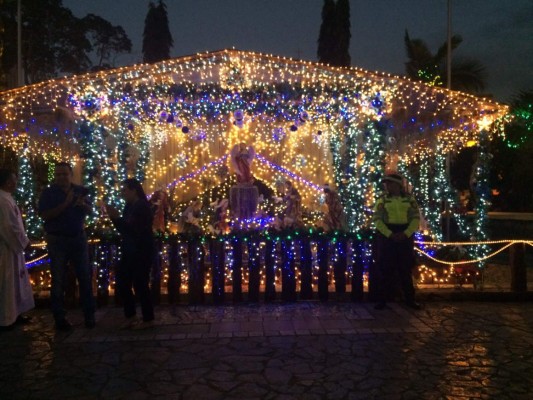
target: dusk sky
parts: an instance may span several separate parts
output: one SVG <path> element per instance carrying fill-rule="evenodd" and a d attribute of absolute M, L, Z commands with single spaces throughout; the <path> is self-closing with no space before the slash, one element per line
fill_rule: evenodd
<path fill-rule="evenodd" d="M 323 0 L 166 0 L 169 18 L 169 26 L 174 39 L 174 46 L 170 52 L 173 57 L 234 47 L 239 49 L 315 61 Z M 533 0 L 452 0 L 452 31 L 463 36 L 463 42 L 454 53 L 455 58 L 471 57 L 486 65 L 488 76 L 487 93 L 492 93 L 497 101 L 508 101 L 521 90 L 533 89 Z M 447 0 L 350 0 L 352 36 L 350 50 L 352 65 L 366 69 L 404 75 L 404 64 L 407 60 L 403 41 L 406 28 L 412 38 L 420 38 L 427 42 L 434 53 L 447 38 Z M 115 66 L 127 65 L 142 62 L 142 36 L 149 0 L 63 0 L 63 4 L 80 17 L 93 13 L 123 27 L 133 43 L 132 54 L 120 57 Z"/>

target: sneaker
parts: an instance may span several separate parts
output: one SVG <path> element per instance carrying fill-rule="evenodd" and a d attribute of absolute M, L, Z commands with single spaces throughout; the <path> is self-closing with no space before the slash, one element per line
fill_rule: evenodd
<path fill-rule="evenodd" d="M 56 320 L 55 324 L 56 330 L 63 331 L 70 331 L 72 328 L 72 324 L 66 319 L 59 319 L 61 320 Z"/>

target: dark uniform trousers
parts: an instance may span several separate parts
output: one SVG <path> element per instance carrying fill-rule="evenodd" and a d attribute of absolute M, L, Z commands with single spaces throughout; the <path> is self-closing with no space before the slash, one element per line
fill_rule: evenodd
<path fill-rule="evenodd" d="M 400 242 L 395 241 L 386 237 L 379 232 L 374 243 L 375 249 L 374 249 L 376 268 L 378 275 L 377 302 L 388 302 L 396 292 L 396 287 L 395 283 L 399 282 L 403 292 L 406 304 L 413 303 L 415 294 L 412 277 L 412 271 L 415 265 L 414 240 L 412 237 Z M 388 224 L 389 229 L 393 232 L 403 232 L 407 227 L 407 225 L 396 225 Z"/>

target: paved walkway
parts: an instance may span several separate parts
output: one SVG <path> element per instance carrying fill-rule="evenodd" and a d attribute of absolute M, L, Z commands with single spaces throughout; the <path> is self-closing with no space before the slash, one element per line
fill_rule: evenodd
<path fill-rule="evenodd" d="M 104 307 L 97 312 L 97 327 L 91 331 L 84 328 L 79 310 L 70 311 L 69 318 L 76 325 L 70 333 L 55 332 L 49 312 L 43 308 L 33 311 L 31 324 L 0 333 L 0 399 L 126 399 L 131 400 L 154 399 L 462 399 L 533 399 L 533 303 L 427 302 L 422 311 L 411 311 L 398 304 L 391 304 L 389 309 L 377 311 L 369 304 L 300 302 L 292 304 L 271 304 L 228 306 L 158 306 L 155 326 L 144 330 L 125 329 L 121 309 L 114 306 Z"/>

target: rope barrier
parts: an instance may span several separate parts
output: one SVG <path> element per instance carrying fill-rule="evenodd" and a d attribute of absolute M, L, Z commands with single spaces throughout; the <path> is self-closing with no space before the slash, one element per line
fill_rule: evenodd
<path fill-rule="evenodd" d="M 498 241 L 466 242 L 437 242 L 415 241 L 415 244 L 433 246 L 460 246 L 479 245 L 502 244 L 506 243 L 503 247 L 481 258 L 473 260 L 467 260 L 453 261 L 441 260 L 434 257 L 421 249 L 415 247 L 415 251 L 438 263 L 449 265 L 461 265 L 481 262 L 493 257 L 511 246 L 515 244 L 523 243 L 528 245 L 533 246 L 533 240 L 500 240 Z M 48 256 L 48 252 L 46 254 L 30 261 L 26 261 L 26 265 L 30 265 Z M 44 243 L 35 243 L 30 246 L 32 247 L 43 248 L 47 245 Z M 100 241 L 99 239 L 92 239 L 90 242 L 96 243 Z"/>
<path fill-rule="evenodd" d="M 515 244 L 516 243 L 525 243 L 533 246 L 533 240 L 515 239 L 510 240 L 486 241 L 471 242 L 473 241 L 465 242 L 435 242 L 419 241 L 415 241 L 415 244 L 434 245 L 439 245 L 450 246 L 448 245 L 457 246 L 480 245 L 498 244 L 507 243 Z"/>
<path fill-rule="evenodd" d="M 467 242 L 435 242 L 415 241 L 416 244 L 421 245 L 444 246 L 461 246 L 476 245 L 505 244 L 503 247 L 483 257 L 472 260 L 466 260 L 450 261 L 438 259 L 429 254 L 421 249 L 415 247 L 415 251 L 425 256 L 438 263 L 453 266 L 482 262 L 496 255 L 515 244 L 523 243 L 528 245 L 533 246 L 533 241 L 529 240 L 499 240 L 497 241 Z"/>

